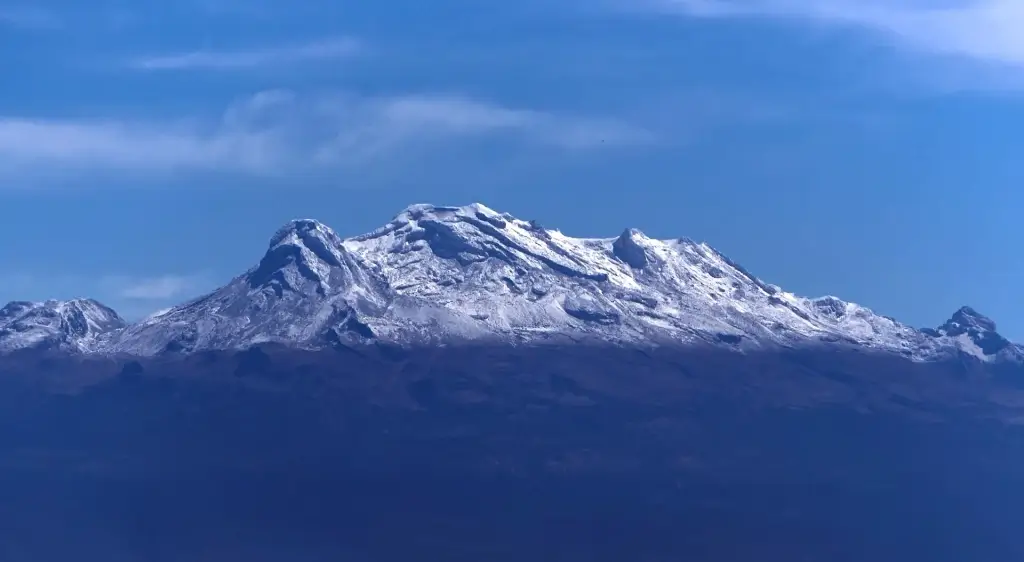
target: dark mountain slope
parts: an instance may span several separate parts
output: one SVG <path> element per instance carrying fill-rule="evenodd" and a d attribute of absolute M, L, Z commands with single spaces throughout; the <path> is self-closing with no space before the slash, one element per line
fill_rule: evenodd
<path fill-rule="evenodd" d="M 222 561 L 419 560 L 677 560 L 1000 561 L 1020 558 L 1024 545 L 1012 523 L 1024 515 L 1024 483 L 1018 467 L 1024 458 L 1019 372 L 996 372 L 981 362 L 914 363 L 894 356 L 831 349 L 758 355 L 689 349 L 640 350 L 610 347 L 454 347 L 413 350 L 359 345 L 313 353 L 278 347 L 130 360 L 30 353 L 0 359 L 0 529 L 0 558 L 7 560 Z M 67 531 L 61 541 L 45 540 L 54 531 Z"/>

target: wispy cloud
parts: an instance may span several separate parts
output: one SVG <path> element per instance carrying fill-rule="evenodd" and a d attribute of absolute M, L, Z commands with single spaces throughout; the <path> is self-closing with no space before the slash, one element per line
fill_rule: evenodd
<path fill-rule="evenodd" d="M 0 117 L 0 176 L 37 175 L 76 173 L 89 170 L 127 172 L 219 171 L 257 175 L 278 175 L 301 171 L 328 170 L 375 163 L 408 149 L 433 150 L 445 143 L 490 138 L 503 138 L 565 150 L 585 150 L 651 142 L 650 132 L 617 120 L 571 116 L 513 108 L 453 95 L 410 95 L 387 97 L 364 97 L 346 94 L 303 96 L 287 91 L 266 91 L 231 105 L 217 121 L 201 123 L 191 120 L 165 122 L 106 120 L 70 120 Z"/>
<path fill-rule="evenodd" d="M 653 135 L 644 129 L 611 119 L 573 117 L 532 110 L 510 108 L 455 95 L 418 95 L 367 100 L 357 104 L 356 118 L 328 143 L 320 148 L 320 153 L 329 159 L 344 154 L 372 157 L 412 142 L 446 138 L 451 139 L 503 134 L 523 137 L 530 141 L 562 149 L 575 150 L 647 143 L 653 140 Z"/>
<path fill-rule="evenodd" d="M 301 44 L 245 50 L 223 51 L 204 50 L 142 57 L 129 61 L 128 66 L 136 69 L 150 71 L 215 70 L 248 69 L 260 67 L 280 66 L 302 62 L 344 59 L 357 54 L 361 49 L 360 42 L 353 37 L 332 38 Z"/>
<path fill-rule="evenodd" d="M 188 296 L 207 284 L 203 277 L 196 275 L 164 275 L 155 277 L 110 276 L 102 278 L 100 285 L 101 291 L 120 299 L 146 301 L 166 301 Z"/>
<path fill-rule="evenodd" d="M 1024 3 L 1019 0 L 715 0 L 655 0 L 662 8 L 673 9 L 694 17 L 717 18 L 745 18 L 758 17 L 797 20 L 859 28 L 875 32 L 901 46 L 928 53 L 963 57 L 995 64 L 1024 67 Z"/>
<path fill-rule="evenodd" d="M 53 29 L 61 27 L 61 20 L 57 15 L 51 12 L 37 7 L 25 5 L 4 5 L 0 4 L 0 25 L 29 29 Z"/>

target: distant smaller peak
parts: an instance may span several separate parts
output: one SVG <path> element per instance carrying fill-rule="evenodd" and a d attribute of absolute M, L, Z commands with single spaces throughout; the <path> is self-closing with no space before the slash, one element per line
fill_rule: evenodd
<path fill-rule="evenodd" d="M 968 306 L 964 306 L 955 312 L 952 317 L 935 332 L 941 335 L 952 337 L 967 337 L 987 355 L 994 355 L 1012 345 L 1009 341 L 998 333 L 996 323 L 976 310 Z"/>
<path fill-rule="evenodd" d="M 116 312 L 113 309 L 94 299 L 82 297 L 64 300 L 52 299 L 38 302 L 19 300 L 9 302 L 0 309 L 0 317 L 21 313 L 33 310 L 43 309 L 56 311 L 69 310 L 96 310 L 116 316 Z"/>
<path fill-rule="evenodd" d="M 92 298 L 76 298 L 67 300 L 49 300 L 41 302 L 17 301 L 9 303 L 0 310 L 0 326 L 7 328 L 15 327 L 14 333 L 47 333 L 47 340 L 69 342 L 123 328 L 128 323 L 115 311 Z M 0 341 L 0 348 L 10 348 L 11 342 Z"/>
<path fill-rule="evenodd" d="M 995 332 L 997 328 L 996 322 L 969 306 L 963 306 L 955 312 L 948 322 L 942 327 L 959 328 L 962 330 L 975 330 L 981 332 Z"/>
<path fill-rule="evenodd" d="M 64 301 L 47 301 L 47 303 L 55 302 L 66 305 L 75 306 L 80 306 L 102 308 L 110 308 L 95 299 L 86 297 L 82 297 L 80 298 L 75 298 Z"/>
<path fill-rule="evenodd" d="M 17 310 L 21 310 L 33 307 L 33 306 L 37 306 L 40 304 L 30 301 L 17 300 L 9 302 L 0 309 L 0 311 Z"/>

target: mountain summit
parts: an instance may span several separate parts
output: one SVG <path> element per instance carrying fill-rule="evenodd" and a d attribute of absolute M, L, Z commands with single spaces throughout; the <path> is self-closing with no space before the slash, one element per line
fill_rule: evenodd
<path fill-rule="evenodd" d="M 0 352 L 9 352 L 21 349 L 42 347 L 85 352 L 99 350 L 104 338 L 127 326 L 126 322 L 113 310 L 92 299 L 76 299 L 65 301 L 52 300 L 41 302 L 13 301 L 0 309 Z"/>
<path fill-rule="evenodd" d="M 613 238 L 575 238 L 478 204 L 456 207 L 418 204 L 406 208 L 385 225 L 369 233 L 344 239 L 324 224 L 308 219 L 290 221 L 274 234 L 263 257 L 253 268 L 211 293 L 127 327 L 113 313 L 101 315 L 82 336 L 24 337 L 12 320 L 21 305 L 12 302 L 0 318 L 0 349 L 27 347 L 38 341 L 59 341 L 78 351 L 142 355 L 242 348 L 269 341 L 303 349 L 370 341 L 407 345 L 475 341 L 522 343 L 595 341 L 614 344 L 717 346 L 738 350 L 808 346 L 853 346 L 927 360 L 965 352 L 987 362 L 1009 355 L 1020 357 L 1022 349 L 996 334 L 994 323 L 966 307 L 938 330 L 917 330 L 836 297 L 802 298 L 765 283 L 706 244 L 686 239 L 658 240 L 632 228 Z"/>
<path fill-rule="evenodd" d="M 299 280 L 286 278 L 285 272 L 295 273 L 308 280 L 317 283 L 321 292 L 326 290 L 325 284 L 329 283 L 331 267 L 340 267 L 343 257 L 340 253 L 342 239 L 330 228 L 315 220 L 305 219 L 291 221 L 283 227 L 271 238 L 267 252 L 255 270 L 247 276 L 251 288 L 275 282 L 280 287 L 290 289 L 299 284 Z"/>
<path fill-rule="evenodd" d="M 933 332 L 939 335 L 956 338 L 964 345 L 969 346 L 974 345 L 981 354 L 988 355 L 993 355 L 1012 348 L 1013 344 L 997 332 L 995 322 L 970 307 L 964 306 L 957 311 L 947 322 Z"/>

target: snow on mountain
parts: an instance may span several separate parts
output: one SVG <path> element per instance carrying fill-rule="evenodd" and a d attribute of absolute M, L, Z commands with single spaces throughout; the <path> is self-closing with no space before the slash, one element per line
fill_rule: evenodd
<path fill-rule="evenodd" d="M 960 309 L 944 324 L 935 330 L 927 329 L 923 331 L 933 336 L 953 339 L 958 347 L 976 356 L 983 357 L 1000 357 L 1024 360 L 1024 347 L 1011 342 L 999 334 L 996 330 L 997 326 L 994 321 L 984 316 L 973 309 L 965 306 Z"/>
<path fill-rule="evenodd" d="M 992 322 L 966 308 L 938 330 L 916 330 L 861 306 L 832 297 L 802 298 L 763 282 L 706 244 L 685 239 L 655 240 L 632 228 L 615 238 L 575 238 L 476 204 L 462 207 L 409 206 L 386 225 L 368 234 L 342 240 L 331 228 L 312 220 L 294 220 L 275 233 L 263 258 L 255 267 L 209 295 L 157 314 L 76 349 L 141 355 L 243 347 L 270 341 L 308 348 L 370 340 L 407 344 L 492 340 L 510 343 L 589 340 L 650 345 L 674 343 L 725 346 L 739 350 L 781 346 L 848 345 L 887 351 L 924 360 L 965 352 L 986 360 L 1012 355 L 1023 358 L 1022 348 L 999 337 Z"/>
<path fill-rule="evenodd" d="M 9 352 L 21 349 L 44 347 L 86 352 L 98 350 L 107 337 L 126 326 L 125 321 L 113 310 L 91 299 L 77 299 L 66 301 L 53 300 L 42 302 L 13 301 L 0 309 L 0 352 Z"/>
<path fill-rule="evenodd" d="M 166 351 L 187 352 L 206 349 L 227 349 L 271 341 L 317 346 L 343 335 L 371 336 L 358 318 L 381 314 L 388 302 L 386 285 L 353 257 L 345 248 L 342 240 L 333 230 L 313 220 L 295 220 L 282 227 L 272 238 L 267 252 L 257 265 L 225 286 L 203 297 L 152 316 L 123 330 L 111 343 L 107 350 L 140 355 L 150 355 Z"/>

